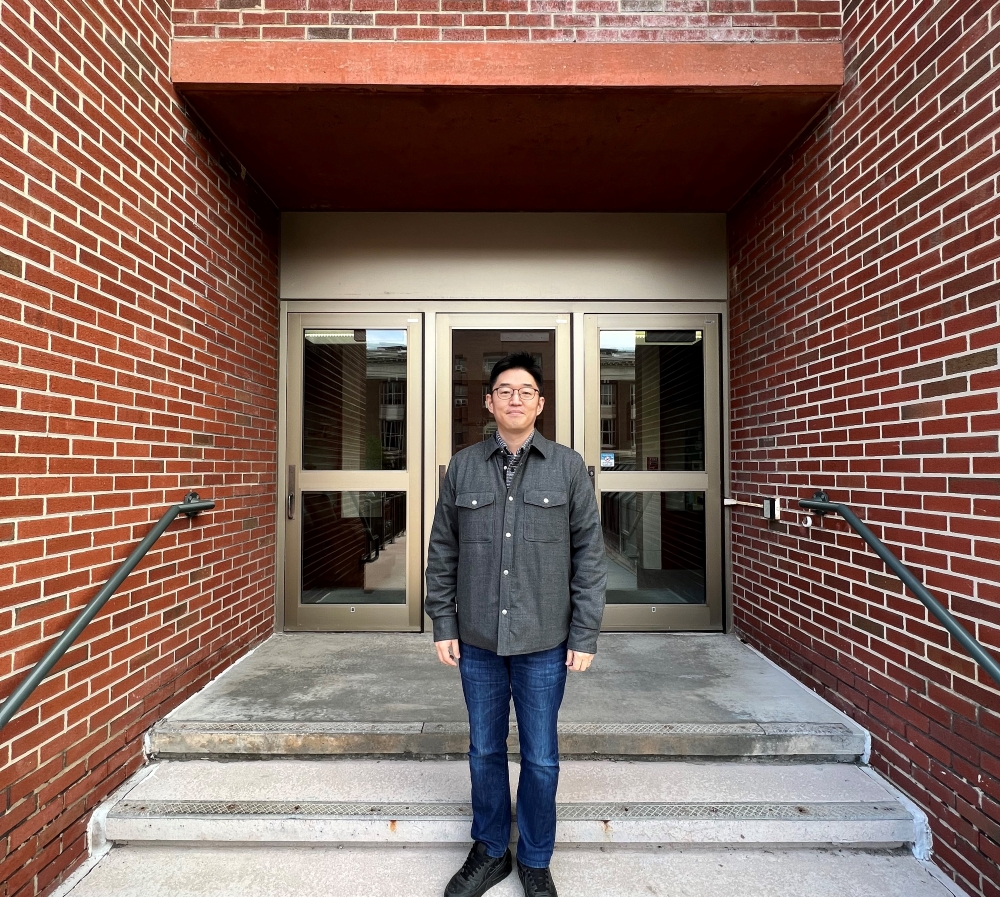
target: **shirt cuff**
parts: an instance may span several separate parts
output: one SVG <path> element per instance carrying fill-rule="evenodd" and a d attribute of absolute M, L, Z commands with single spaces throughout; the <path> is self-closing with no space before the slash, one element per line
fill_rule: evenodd
<path fill-rule="evenodd" d="M 596 654 L 597 648 L 597 644 L 599 632 L 581 627 L 571 626 L 567 644 L 569 650 L 577 651 L 589 654 Z"/>
<path fill-rule="evenodd" d="M 433 629 L 433 637 L 435 642 L 450 640 L 459 638 L 459 631 L 456 615 L 446 615 L 432 619 Z"/>

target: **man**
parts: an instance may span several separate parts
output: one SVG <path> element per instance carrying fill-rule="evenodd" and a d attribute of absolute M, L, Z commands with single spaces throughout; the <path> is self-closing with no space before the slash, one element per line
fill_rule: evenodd
<path fill-rule="evenodd" d="M 444 897 L 479 897 L 510 874 L 513 865 L 509 848 L 511 820 L 507 754 L 509 706 L 513 697 L 518 727 L 521 759 L 517 801 L 517 867 L 526 897 L 557 897 L 549 868 L 555 837 L 555 804 L 559 767 L 556 721 L 568 671 L 587 671 L 594 657 L 605 600 L 606 568 L 602 532 L 592 483 L 580 454 L 546 439 L 533 428 L 544 407 L 542 372 L 528 353 L 516 353 L 501 360 L 492 368 L 486 405 L 498 424 L 495 437 L 462 450 L 453 458 L 443 483 L 432 530 L 428 557 L 426 610 L 432 618 L 437 655 L 442 663 L 459 668 L 469 714 L 474 844 L 466 861 L 447 886 Z"/>

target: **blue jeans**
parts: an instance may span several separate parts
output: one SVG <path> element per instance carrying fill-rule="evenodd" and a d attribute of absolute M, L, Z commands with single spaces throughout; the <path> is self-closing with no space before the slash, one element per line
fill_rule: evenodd
<path fill-rule="evenodd" d="M 473 812 L 472 839 L 485 843 L 489 856 L 502 857 L 510 842 L 511 816 L 507 752 L 509 705 L 513 696 L 520 742 L 521 764 L 517 795 L 518 859 L 525 866 L 547 868 L 554 848 L 556 819 L 556 795 L 559 772 L 557 719 L 567 676 L 565 644 L 545 651 L 505 657 L 464 643 L 460 647 L 460 673 L 470 721 L 470 761 Z"/>

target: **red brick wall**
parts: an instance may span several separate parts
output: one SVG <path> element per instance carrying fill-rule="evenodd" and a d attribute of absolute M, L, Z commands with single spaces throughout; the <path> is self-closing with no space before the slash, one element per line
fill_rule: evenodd
<path fill-rule="evenodd" d="M 499 41 L 638 42 L 659 41 L 828 41 L 840 38 L 840 0 L 176 0 L 174 7 L 174 34 L 176 38 L 280 40 Z"/>
<path fill-rule="evenodd" d="M 834 500 L 849 503 L 980 640 L 1000 655 L 1000 412 L 998 237 L 1000 4 L 975 0 L 853 0 L 845 4 L 844 37 L 848 81 L 828 113 L 730 218 L 734 495 L 802 498 L 823 487 Z M 798 519 L 768 526 L 746 513 L 733 516 L 736 621 L 749 639 L 873 732 L 873 764 L 924 807 L 932 817 L 936 856 L 970 891 L 1000 895 L 1000 693 L 839 519 L 828 518 L 808 530 Z"/>
<path fill-rule="evenodd" d="M 216 511 L 175 523 L 0 738 L 0 895 L 27 895 L 48 891 L 86 854 L 85 824 L 92 809 L 142 763 L 142 734 L 152 723 L 271 631 L 273 625 L 277 315 L 276 244 L 270 223 L 251 210 L 247 186 L 221 168 L 182 108 L 168 81 L 169 10 L 162 4 L 131 0 L 116 4 L 4 0 L 0 13 L 0 692 L 4 698 L 166 508 L 192 488 L 217 501 Z"/>

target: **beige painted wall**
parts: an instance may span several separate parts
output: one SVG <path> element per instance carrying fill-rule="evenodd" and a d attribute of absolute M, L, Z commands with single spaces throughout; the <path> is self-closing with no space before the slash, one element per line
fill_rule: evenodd
<path fill-rule="evenodd" d="M 607 299 L 659 301 L 726 301 L 727 266 L 725 220 L 724 214 L 588 213 L 294 213 L 282 215 L 281 266 L 281 299 L 399 299 L 414 298 Z"/>

